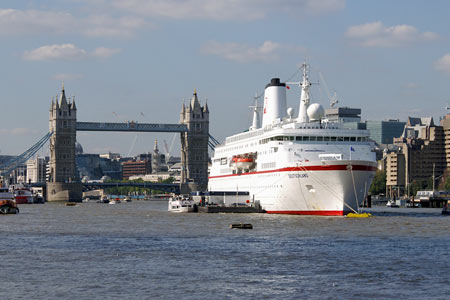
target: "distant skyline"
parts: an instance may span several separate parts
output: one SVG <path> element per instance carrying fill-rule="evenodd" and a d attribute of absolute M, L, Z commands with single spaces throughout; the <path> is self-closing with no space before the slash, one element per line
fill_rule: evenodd
<path fill-rule="evenodd" d="M 312 88 L 312 101 L 328 107 L 327 87 L 330 94 L 336 92 L 341 106 L 362 108 L 362 120 L 405 119 L 409 116 L 422 117 L 432 116 L 437 124 L 450 102 L 450 1 L 386 0 L 368 1 L 322 0 L 224 0 L 220 1 L 194 0 L 33 0 L 21 1 L 3 0 L 0 6 L 1 105 L 0 155 L 20 154 L 40 139 L 48 130 L 48 112 L 52 98 L 59 94 L 63 80 L 67 96 L 75 96 L 79 121 L 178 123 L 182 102 L 188 102 L 195 88 L 202 105 L 207 101 L 211 113 L 210 133 L 220 141 L 227 136 L 246 130 L 251 124 L 251 106 L 256 92 L 261 93 L 272 77 L 280 77 L 283 81 L 290 78 L 305 59 L 311 64 L 311 80 L 321 84 Z M 77 138 L 87 153 L 117 152 L 123 155 L 133 155 L 152 151 L 156 138 L 160 149 L 164 153 L 164 139 L 170 146 L 173 134 L 97 133 L 78 132 Z M 298 113 L 299 90 L 292 86 L 288 93 L 288 104 Z M 179 156 L 179 139 L 177 135 L 171 155 Z M 39 154 L 47 155 L 47 145 Z M 292 80 L 300 79 L 298 74 Z"/>

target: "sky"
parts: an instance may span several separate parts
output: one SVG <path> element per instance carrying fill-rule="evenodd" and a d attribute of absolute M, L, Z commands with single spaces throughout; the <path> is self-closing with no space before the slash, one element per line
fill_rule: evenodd
<path fill-rule="evenodd" d="M 312 87 L 312 102 L 321 103 L 326 109 L 331 104 L 327 94 L 336 92 L 340 106 L 362 108 L 362 120 L 405 119 L 409 116 L 433 116 L 436 122 L 447 112 L 445 107 L 450 104 L 450 1 L 382 0 L 145 0 L 2 0 L 0 4 L 0 155 L 14 155 L 22 153 L 48 132 L 48 113 L 51 101 L 60 92 L 63 81 L 67 96 L 75 97 L 78 110 L 78 121 L 115 122 L 178 123 L 182 103 L 188 103 L 195 88 L 202 105 L 207 101 L 210 112 L 210 133 L 221 142 L 227 136 L 246 130 L 251 125 L 252 115 L 248 106 L 253 104 L 255 93 L 261 93 L 272 77 L 300 81 L 298 69 L 305 60 L 310 64 L 310 79 L 319 84 Z M 137 133 L 101 133 L 79 132 L 77 138 L 86 153 L 116 152 L 126 156 L 152 151 L 156 138 L 161 151 L 165 139 L 173 155 L 179 156 L 179 136 L 175 134 Z M 298 114 L 299 90 L 295 87 L 288 90 L 288 103 Z M 38 155 L 49 155 L 47 146 Z"/>

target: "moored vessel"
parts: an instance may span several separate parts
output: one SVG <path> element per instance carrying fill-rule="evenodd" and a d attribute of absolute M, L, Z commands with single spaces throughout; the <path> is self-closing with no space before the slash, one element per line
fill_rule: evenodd
<path fill-rule="evenodd" d="M 248 192 L 251 201 L 258 201 L 263 209 L 269 213 L 320 215 L 344 215 L 350 212 L 358 212 L 359 204 L 366 197 L 377 166 L 372 142 L 368 138 L 368 130 L 344 129 L 342 124 L 328 122 L 323 119 L 324 113 L 323 107 L 317 103 L 310 104 L 310 95 L 309 91 L 311 84 L 308 77 L 308 64 L 303 64 L 302 81 L 290 84 L 297 84 L 301 89 L 299 112 L 298 117 L 293 117 L 293 108 L 286 108 L 286 84 L 274 77 L 265 87 L 262 126 L 259 125 L 259 114 L 257 103 L 254 107 L 253 123 L 249 130 L 226 138 L 224 143 L 216 147 L 211 167 L 208 188 L 211 192 Z"/>
<path fill-rule="evenodd" d="M 170 199 L 169 197 L 168 206 L 168 211 L 170 212 L 179 213 L 194 212 L 196 209 L 196 204 L 194 200 L 188 197 L 180 195 L 178 196 L 173 195 Z"/>
<path fill-rule="evenodd" d="M 0 214 L 14 214 L 19 212 L 19 208 L 17 206 L 15 201 L 14 200 L 14 195 L 10 192 L 9 192 L 8 188 L 0 187 Z"/>
<path fill-rule="evenodd" d="M 9 191 L 13 193 L 16 204 L 32 204 L 34 201 L 34 197 L 32 191 L 26 186 L 22 184 L 18 184 L 16 185 L 12 185 L 9 187 Z"/>

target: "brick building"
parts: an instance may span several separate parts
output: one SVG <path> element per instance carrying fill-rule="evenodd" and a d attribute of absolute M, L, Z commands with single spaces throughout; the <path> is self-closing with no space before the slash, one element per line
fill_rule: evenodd
<path fill-rule="evenodd" d="M 152 171 L 151 164 L 151 160 L 145 159 L 147 160 L 131 161 L 123 162 L 122 165 L 122 178 L 125 179 L 129 179 L 129 176 L 150 174 Z"/>

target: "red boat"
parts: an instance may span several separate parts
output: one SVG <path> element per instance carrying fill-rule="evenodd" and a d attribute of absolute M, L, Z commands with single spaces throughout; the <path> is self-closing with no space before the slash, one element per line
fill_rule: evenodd
<path fill-rule="evenodd" d="M 14 197 L 16 204 L 32 204 L 33 202 L 33 196 L 31 190 L 23 185 L 14 185 L 10 186 L 9 191 L 14 194 Z"/>

